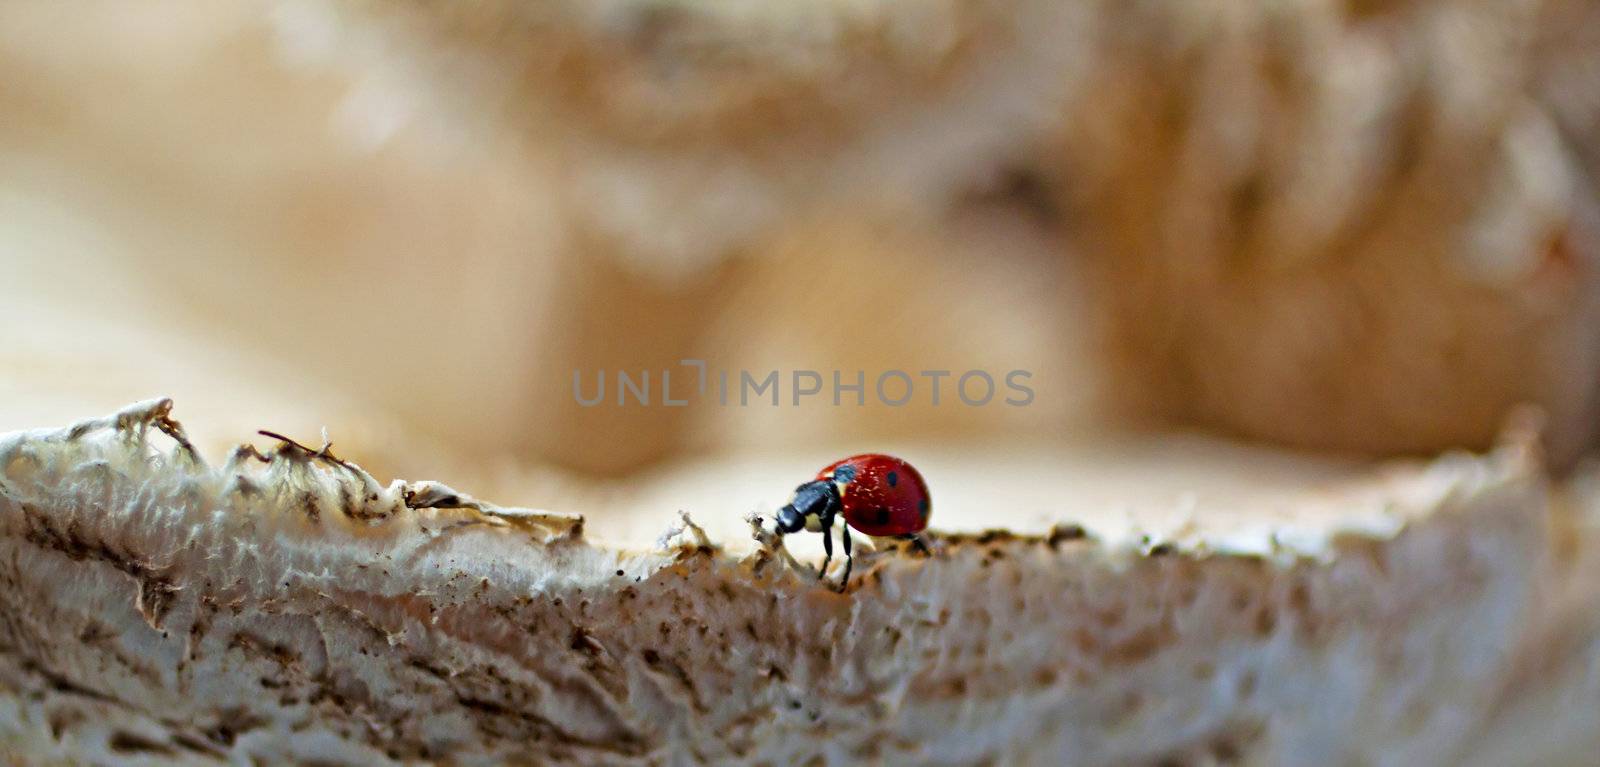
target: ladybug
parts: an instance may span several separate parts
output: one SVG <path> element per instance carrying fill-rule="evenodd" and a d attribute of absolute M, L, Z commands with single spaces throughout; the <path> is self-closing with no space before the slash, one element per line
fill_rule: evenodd
<path fill-rule="evenodd" d="M 837 517 L 842 516 L 847 526 L 871 537 L 909 540 L 920 549 L 927 550 L 918 533 L 927 528 L 931 505 L 930 493 L 921 474 L 905 460 L 883 454 L 861 454 L 842 459 L 823 468 L 813 480 L 798 486 L 791 501 L 777 512 L 777 529 L 782 535 L 804 530 L 823 533 L 825 557 L 818 577 L 825 573 L 832 556 L 832 530 Z M 841 589 L 847 584 L 853 563 L 851 534 L 847 528 L 841 535 L 846 564 Z"/>

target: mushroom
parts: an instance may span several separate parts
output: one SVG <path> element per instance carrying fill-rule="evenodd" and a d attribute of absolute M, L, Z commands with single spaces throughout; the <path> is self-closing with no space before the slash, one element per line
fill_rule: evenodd
<path fill-rule="evenodd" d="M 743 519 L 707 526 L 660 508 L 627 511 L 638 540 L 590 541 L 577 514 L 498 507 L 436 483 L 378 483 L 347 456 L 274 435 L 267 447 L 242 447 L 219 465 L 203 460 L 161 398 L 67 427 L 0 435 L 0 732 L 24 761 L 343 762 L 426 761 L 607 764 L 877 762 L 1100 764 L 1143 762 L 1451 763 L 1480 753 L 1484 734 L 1509 721 L 1546 763 L 1592 741 L 1599 693 L 1592 674 L 1600 633 L 1570 577 L 1591 540 L 1580 533 L 1582 493 L 1553 494 L 1529 432 L 1514 430 L 1495 452 L 1364 470 L 1233 508 L 1206 508 L 1196 499 L 1141 516 L 1113 509 L 1042 522 L 1024 508 L 941 509 L 947 528 L 930 531 L 927 556 L 889 548 L 858 554 L 858 573 L 842 595 L 819 583 L 769 535 L 718 537 Z"/>

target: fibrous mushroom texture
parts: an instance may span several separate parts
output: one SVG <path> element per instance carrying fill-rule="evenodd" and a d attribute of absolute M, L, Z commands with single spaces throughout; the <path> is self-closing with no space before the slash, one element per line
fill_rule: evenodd
<path fill-rule="evenodd" d="M 243 446 L 220 468 L 204 464 L 160 399 L 63 429 L 14 433 L 0 441 L 0 733 L 21 761 L 200 762 L 245 760 L 352 763 L 411 761 L 646 764 L 712 761 L 769 764 L 882 762 L 1104 764 L 1152 761 L 1451 763 L 1501 711 L 1553 583 L 1549 495 L 1527 448 L 1512 445 L 1484 458 L 1455 457 L 1289 508 L 1157 542 L 1062 521 L 1047 534 L 937 533 L 928 557 L 890 549 L 862 554 L 848 591 L 836 593 L 796 566 L 768 534 L 738 557 L 683 518 L 652 551 L 586 542 L 577 516 L 497 507 L 433 483 L 378 483 L 351 461 L 285 439 L 266 452 Z M 1592 646 L 1570 643 L 1573 662 L 1589 663 Z"/>

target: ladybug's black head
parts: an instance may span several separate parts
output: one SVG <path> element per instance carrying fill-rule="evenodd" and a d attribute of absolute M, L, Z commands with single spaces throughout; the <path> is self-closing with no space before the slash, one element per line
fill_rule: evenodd
<path fill-rule="evenodd" d="M 777 511 L 777 526 L 780 533 L 787 534 L 796 532 L 804 528 L 808 517 L 826 518 L 831 520 L 831 515 L 838 512 L 839 496 L 836 486 L 829 480 L 817 480 L 801 485 L 796 491 L 792 502 Z"/>
<path fill-rule="evenodd" d="M 797 532 L 805 526 L 805 517 L 797 510 L 793 504 L 789 504 L 780 509 L 776 516 L 777 528 L 780 533 L 787 534 Z"/>

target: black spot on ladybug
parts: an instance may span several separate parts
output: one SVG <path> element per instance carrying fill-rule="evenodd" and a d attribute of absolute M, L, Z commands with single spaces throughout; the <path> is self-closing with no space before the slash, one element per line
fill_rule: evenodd
<path fill-rule="evenodd" d="M 921 516 L 925 521 L 928 516 L 929 508 L 928 499 L 924 498 L 919 500 L 918 505 L 918 509 Z"/>
<path fill-rule="evenodd" d="M 832 476 L 836 482 L 843 484 L 853 481 L 857 473 L 856 467 L 847 465 L 836 468 Z"/>
<path fill-rule="evenodd" d="M 889 471 L 886 477 L 888 485 L 892 487 L 896 486 L 898 482 L 898 474 L 894 471 Z"/>
<path fill-rule="evenodd" d="M 889 522 L 890 514 L 889 509 L 882 507 L 880 507 L 875 510 L 876 524 L 880 525 L 884 525 Z"/>

